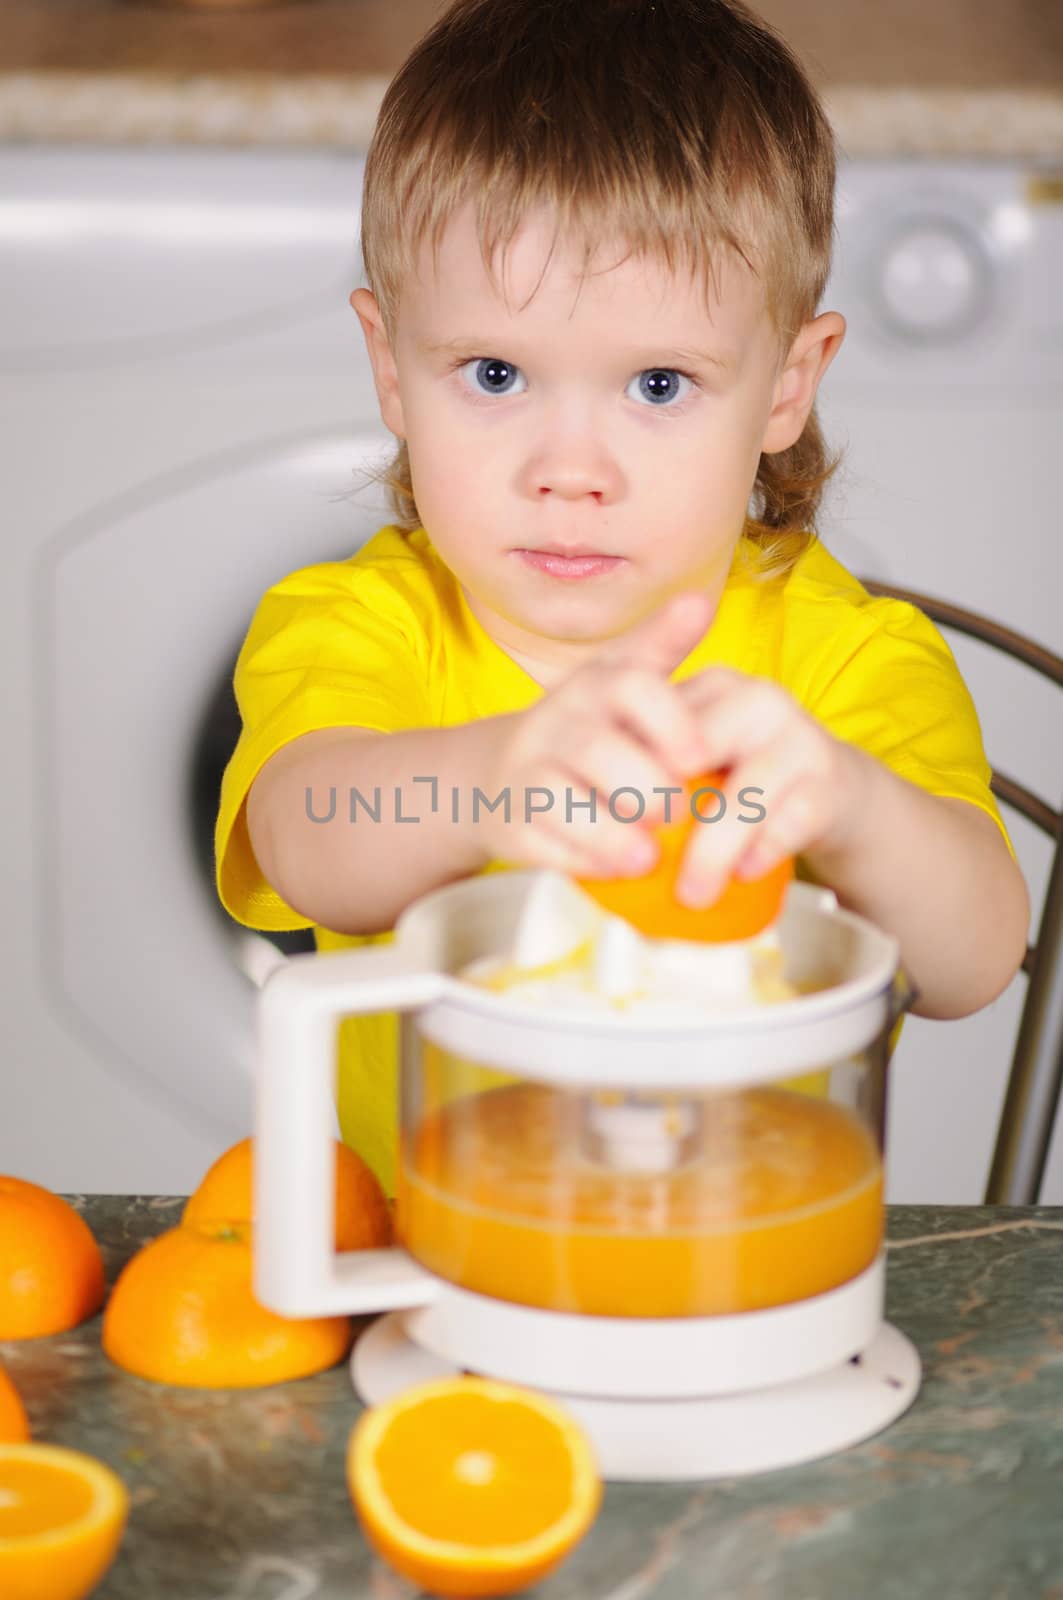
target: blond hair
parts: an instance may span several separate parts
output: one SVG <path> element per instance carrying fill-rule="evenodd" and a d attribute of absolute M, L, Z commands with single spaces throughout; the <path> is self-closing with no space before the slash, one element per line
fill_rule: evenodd
<path fill-rule="evenodd" d="M 365 166 L 360 238 L 365 272 L 390 340 L 397 323 L 400 295 L 427 237 L 435 262 L 448 219 L 469 199 L 475 204 L 481 251 L 489 277 L 497 248 L 506 249 L 528 210 L 546 205 L 557 219 L 557 236 L 582 247 L 584 277 L 602 233 L 624 240 L 630 252 L 700 278 L 706 297 L 716 290 L 718 253 L 731 248 L 757 274 L 783 357 L 803 324 L 815 315 L 830 272 L 836 158 L 832 130 L 808 78 L 786 44 L 737 0 L 456 0 L 415 46 L 384 95 Z M 745 529 L 760 577 L 784 574 L 813 537 L 822 491 L 841 457 L 830 458 L 814 408 L 799 439 L 789 449 L 760 458 Z M 396 525 L 407 532 L 420 524 L 404 440 L 392 462 L 373 475 L 387 486 Z"/>

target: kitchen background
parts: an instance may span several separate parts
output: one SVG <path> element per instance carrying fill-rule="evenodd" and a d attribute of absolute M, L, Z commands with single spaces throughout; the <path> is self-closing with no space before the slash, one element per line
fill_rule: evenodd
<path fill-rule="evenodd" d="M 230 669 L 256 599 L 273 579 L 310 561 L 350 553 L 389 516 L 365 469 L 388 455 L 361 333 L 346 296 L 360 278 L 358 211 L 362 162 L 385 83 L 443 5 L 415 0 L 297 0 L 269 7 L 153 6 L 128 0 L 6 0 L 0 26 L 0 369 L 6 529 L 0 545 L 6 738 L 0 801 L 0 871 L 7 922 L 0 999 L 0 1167 L 64 1191 L 187 1193 L 216 1154 L 250 1130 L 254 989 L 278 948 L 227 920 L 212 894 L 211 833 L 218 779 L 235 735 Z M 827 433 L 848 451 L 822 526 L 825 544 L 857 573 L 923 590 L 985 612 L 1059 650 L 1063 567 L 1057 467 L 1063 439 L 1063 8 L 1054 0 L 857 0 L 843 14 L 825 0 L 766 0 L 757 8 L 789 38 L 824 94 L 841 146 L 836 270 L 825 302 L 848 318 L 848 339 L 820 394 Z M 975 1203 L 983 1193 L 1025 979 L 989 1007 L 960 1023 L 908 1019 L 891 1077 L 889 1201 Z M 1063 724 L 1057 695 L 967 640 L 953 646 L 978 702 L 990 758 L 1057 806 L 1063 796 Z M 1049 856 L 1047 841 L 1018 819 L 1012 832 L 1039 914 Z M 1056 1134 L 1043 1199 L 1063 1202 L 1063 1136 Z"/>

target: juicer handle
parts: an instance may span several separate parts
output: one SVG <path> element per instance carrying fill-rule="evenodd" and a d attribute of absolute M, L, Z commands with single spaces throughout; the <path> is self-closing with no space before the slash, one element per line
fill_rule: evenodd
<path fill-rule="evenodd" d="M 369 1313 L 425 1305 L 435 1296 L 437 1284 L 405 1251 L 396 1248 L 335 1253 L 335 1194 L 334 1085 L 337 1024 L 342 1016 L 422 1008 L 438 998 L 446 981 L 438 970 L 430 969 L 395 943 L 366 949 L 295 955 L 269 975 L 258 998 L 258 1059 L 254 1175 L 254 1290 L 263 1305 L 288 1317 Z"/>

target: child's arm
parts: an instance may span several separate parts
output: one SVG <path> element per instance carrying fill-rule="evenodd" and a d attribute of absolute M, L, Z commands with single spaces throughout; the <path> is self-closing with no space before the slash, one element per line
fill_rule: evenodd
<path fill-rule="evenodd" d="M 849 826 L 832 841 L 804 850 L 805 859 L 817 878 L 834 889 L 841 901 L 899 938 L 905 969 L 921 993 L 913 1013 L 937 1019 L 964 1017 L 991 1002 L 1007 986 L 1025 957 L 1031 909 L 1026 884 L 993 819 L 968 801 L 931 795 L 856 747 L 843 746 L 852 774 L 854 799 L 848 804 Z"/>
<path fill-rule="evenodd" d="M 352 726 L 318 730 L 287 743 L 262 768 L 249 792 L 246 811 L 249 837 L 263 876 L 294 910 L 318 924 L 343 934 L 369 934 L 391 929 L 400 913 L 414 900 L 434 888 L 480 870 L 487 860 L 482 831 L 451 822 L 451 789 L 459 791 L 459 816 L 469 817 L 474 785 L 486 788 L 501 727 L 514 719 L 511 714 L 452 727 L 382 733 Z M 373 806 L 379 788 L 379 822 L 359 804 L 351 822 L 349 796 L 354 788 Z M 307 814 L 307 789 L 311 790 L 315 815 L 327 815 L 331 788 L 337 793 L 333 820 L 313 822 Z M 432 811 L 432 784 L 411 781 L 421 775 L 437 779 L 438 810 Z"/>
<path fill-rule="evenodd" d="M 699 707 L 713 765 L 732 767 L 723 789 L 729 800 L 747 784 L 759 787 L 766 816 L 752 828 L 730 822 L 731 808 L 718 826 L 696 830 L 685 861 L 701 887 L 690 903 L 710 903 L 731 871 L 755 878 L 788 854 L 801 854 L 817 879 L 835 891 L 840 901 L 899 938 L 902 963 L 920 994 L 915 1014 L 942 1019 L 966 1016 L 996 999 L 1021 965 L 1028 936 L 1030 909 L 1026 884 L 994 820 L 970 801 L 936 796 L 897 775 L 886 764 L 850 742 L 833 737 L 778 684 L 713 667 L 684 685 L 688 699 Z"/>

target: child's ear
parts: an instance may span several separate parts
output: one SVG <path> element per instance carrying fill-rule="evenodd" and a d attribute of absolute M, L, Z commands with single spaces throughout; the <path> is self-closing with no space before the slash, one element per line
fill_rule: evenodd
<path fill-rule="evenodd" d="M 374 375 L 374 380 L 382 419 L 390 431 L 400 439 L 407 437 L 398 382 L 397 369 L 376 299 L 369 289 L 361 287 L 354 290 L 350 296 L 350 303 L 361 323 Z"/>
<path fill-rule="evenodd" d="M 771 410 L 761 448 L 762 453 L 775 453 L 789 448 L 800 437 L 815 399 L 819 383 L 842 343 L 846 330 L 845 320 L 838 312 L 825 312 L 804 325 L 797 335 L 775 384 Z"/>

